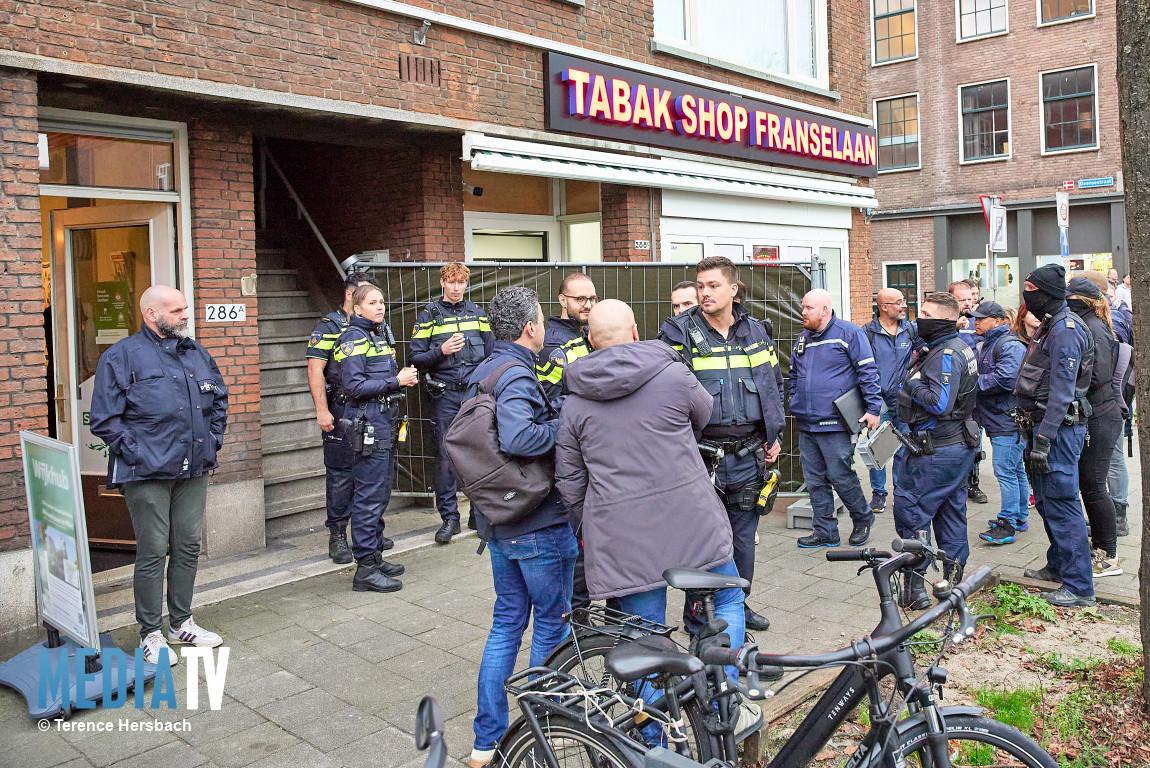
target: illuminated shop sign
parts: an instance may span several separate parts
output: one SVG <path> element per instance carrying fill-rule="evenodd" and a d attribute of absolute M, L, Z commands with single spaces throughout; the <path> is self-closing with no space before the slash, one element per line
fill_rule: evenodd
<path fill-rule="evenodd" d="M 871 178 L 877 174 L 877 137 L 874 129 L 817 114 L 744 97 L 579 58 L 551 52 L 545 54 L 545 110 L 547 129 L 629 142 L 732 157 L 747 160 Z"/>

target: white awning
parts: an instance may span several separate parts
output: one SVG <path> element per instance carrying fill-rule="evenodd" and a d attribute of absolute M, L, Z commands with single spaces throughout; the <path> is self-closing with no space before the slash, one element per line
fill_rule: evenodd
<path fill-rule="evenodd" d="M 829 180 L 670 158 L 649 158 L 493 137 L 477 133 L 469 133 L 464 136 L 464 160 L 469 161 L 473 170 L 601 182 L 837 206 L 847 206 L 873 209 L 878 207 L 873 189 L 846 181 Z"/>

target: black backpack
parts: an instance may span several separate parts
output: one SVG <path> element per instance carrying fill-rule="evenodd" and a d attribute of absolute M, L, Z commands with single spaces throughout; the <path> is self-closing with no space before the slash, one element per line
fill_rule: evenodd
<path fill-rule="evenodd" d="M 507 362 L 500 365 L 479 384 L 478 393 L 464 402 L 448 429 L 444 438 L 445 450 L 451 461 L 461 488 L 476 509 L 492 524 L 501 525 L 518 522 L 527 518 L 550 493 L 554 484 L 554 453 L 536 457 L 520 457 L 507 455 L 500 450 L 496 418 L 496 400 L 493 390 L 501 375 L 514 365 L 528 366 L 515 362 Z M 539 384 L 532 370 L 532 378 Z"/>

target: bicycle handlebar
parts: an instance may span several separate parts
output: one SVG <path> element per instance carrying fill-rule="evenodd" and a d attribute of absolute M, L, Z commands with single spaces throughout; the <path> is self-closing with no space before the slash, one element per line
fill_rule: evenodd
<path fill-rule="evenodd" d="M 925 542 L 915 539 L 910 539 L 896 538 L 892 543 L 892 548 L 895 552 L 922 553 L 926 550 Z"/>
<path fill-rule="evenodd" d="M 857 550 L 837 549 L 831 549 L 826 551 L 826 560 L 833 562 L 857 561 L 874 562 L 888 559 L 892 557 L 891 553 L 870 548 Z"/>
<path fill-rule="evenodd" d="M 887 653 L 908 640 L 923 629 L 937 621 L 952 610 L 959 610 L 959 627 L 952 639 L 955 644 L 973 635 L 976 623 L 966 606 L 966 601 L 992 578 L 992 570 L 984 565 L 977 569 L 947 594 L 936 606 L 895 632 L 877 637 L 867 636 L 845 648 L 825 654 L 807 655 L 781 655 L 758 652 L 753 660 L 745 658 L 742 649 L 717 647 L 702 649 L 699 657 L 706 665 L 735 666 L 745 672 L 752 662 L 755 668 L 770 667 L 815 667 L 855 661 Z"/>

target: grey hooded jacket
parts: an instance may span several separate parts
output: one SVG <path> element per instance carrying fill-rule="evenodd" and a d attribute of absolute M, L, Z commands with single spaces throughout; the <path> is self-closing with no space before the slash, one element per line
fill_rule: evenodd
<path fill-rule="evenodd" d="M 556 449 L 556 483 L 566 505 L 582 522 L 588 592 L 593 599 L 623 596 L 666 586 L 661 574 L 668 567 L 712 568 L 731 560 L 733 553 L 731 526 L 698 452 L 696 436 L 709 420 L 713 400 L 674 350 L 660 340 L 614 345 L 574 361 L 564 372 L 565 384 L 571 394 L 562 410 Z"/>

